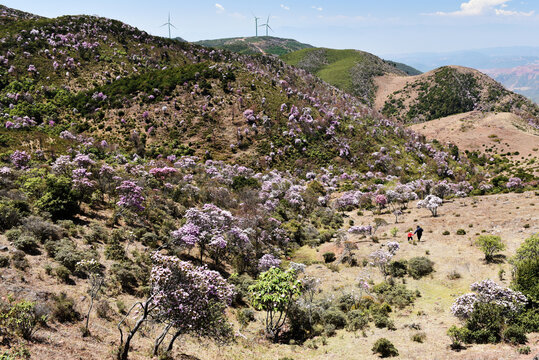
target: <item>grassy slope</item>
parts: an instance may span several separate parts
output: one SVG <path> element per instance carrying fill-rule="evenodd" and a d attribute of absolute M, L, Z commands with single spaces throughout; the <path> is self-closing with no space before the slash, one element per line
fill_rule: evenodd
<path fill-rule="evenodd" d="M 371 54 L 365 52 L 354 50 L 340 50 L 320 48 L 306 49 L 285 55 L 282 57 L 284 61 L 291 65 L 302 68 L 316 75 L 325 81 L 345 91 L 358 96 L 366 102 L 371 103 L 374 97 L 375 88 L 373 82 L 373 77 L 391 73 L 402 75 L 406 75 L 405 71 L 400 70 L 397 66 L 383 60 Z"/>

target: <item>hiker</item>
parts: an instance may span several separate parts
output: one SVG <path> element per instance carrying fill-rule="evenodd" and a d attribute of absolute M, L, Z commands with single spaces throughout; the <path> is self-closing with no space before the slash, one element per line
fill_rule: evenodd
<path fill-rule="evenodd" d="M 418 225 L 414 233 L 415 234 L 417 234 L 418 241 L 420 241 L 422 236 L 423 230 L 419 225 Z"/>
<path fill-rule="evenodd" d="M 410 232 L 409 231 L 407 235 L 408 237 L 408 242 L 411 242 L 413 239 L 413 235 L 411 231 Z"/>

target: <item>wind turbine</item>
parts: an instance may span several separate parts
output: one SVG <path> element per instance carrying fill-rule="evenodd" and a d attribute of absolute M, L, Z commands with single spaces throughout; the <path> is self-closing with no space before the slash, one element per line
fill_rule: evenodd
<path fill-rule="evenodd" d="M 268 34 L 268 29 L 269 29 L 273 32 L 274 32 L 272 28 L 269 25 L 269 21 L 270 17 L 269 15 L 265 24 L 258 25 L 261 27 L 264 26 L 266 27 L 266 36 L 270 36 Z"/>
<path fill-rule="evenodd" d="M 170 31 L 171 26 L 176 29 L 176 28 L 172 23 L 171 25 L 170 18 L 170 13 L 169 11 L 168 18 L 168 22 L 162 25 L 161 26 L 161 27 L 169 25 L 168 26 L 169 38 L 171 38 L 171 29 Z"/>
<path fill-rule="evenodd" d="M 258 24 L 258 20 L 261 19 L 253 14 L 253 16 L 255 20 L 255 36 L 258 37 L 258 29 L 259 25 Z"/>

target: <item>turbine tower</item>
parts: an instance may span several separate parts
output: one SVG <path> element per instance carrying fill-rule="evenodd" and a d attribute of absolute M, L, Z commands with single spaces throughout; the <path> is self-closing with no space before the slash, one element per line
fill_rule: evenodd
<path fill-rule="evenodd" d="M 171 38 L 171 30 L 170 28 L 172 27 L 176 29 L 176 28 L 170 21 L 170 11 L 168 15 L 168 20 L 166 24 L 161 25 L 161 27 L 166 26 L 168 25 L 169 39 Z"/>
<path fill-rule="evenodd" d="M 255 36 L 258 37 L 258 29 L 259 25 L 258 24 L 258 20 L 261 19 L 253 14 L 253 16 L 255 20 Z"/>
<path fill-rule="evenodd" d="M 265 24 L 258 25 L 261 27 L 264 26 L 266 27 L 266 36 L 270 36 L 268 34 L 268 29 L 272 31 L 273 33 L 274 31 L 269 25 L 269 21 L 270 17 L 269 15 Z"/>

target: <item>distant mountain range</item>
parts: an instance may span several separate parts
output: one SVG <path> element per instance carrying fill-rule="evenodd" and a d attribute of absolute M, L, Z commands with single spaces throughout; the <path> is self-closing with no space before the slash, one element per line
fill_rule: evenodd
<path fill-rule="evenodd" d="M 501 47 L 495 48 L 439 53 L 431 53 L 389 54 L 384 56 L 393 60 L 406 63 L 424 72 L 443 66 L 450 65 L 457 65 L 475 68 L 491 76 L 509 89 L 526 96 L 539 104 L 539 78 L 538 74 L 539 62 L 539 47 Z"/>
<path fill-rule="evenodd" d="M 206 40 L 195 42 L 195 44 L 215 48 L 223 49 L 242 54 L 271 54 L 280 56 L 288 53 L 307 48 L 312 48 L 313 46 L 308 44 L 302 43 L 292 39 L 287 39 L 269 36 L 257 36 L 259 37 L 226 38 L 222 39 Z"/>

